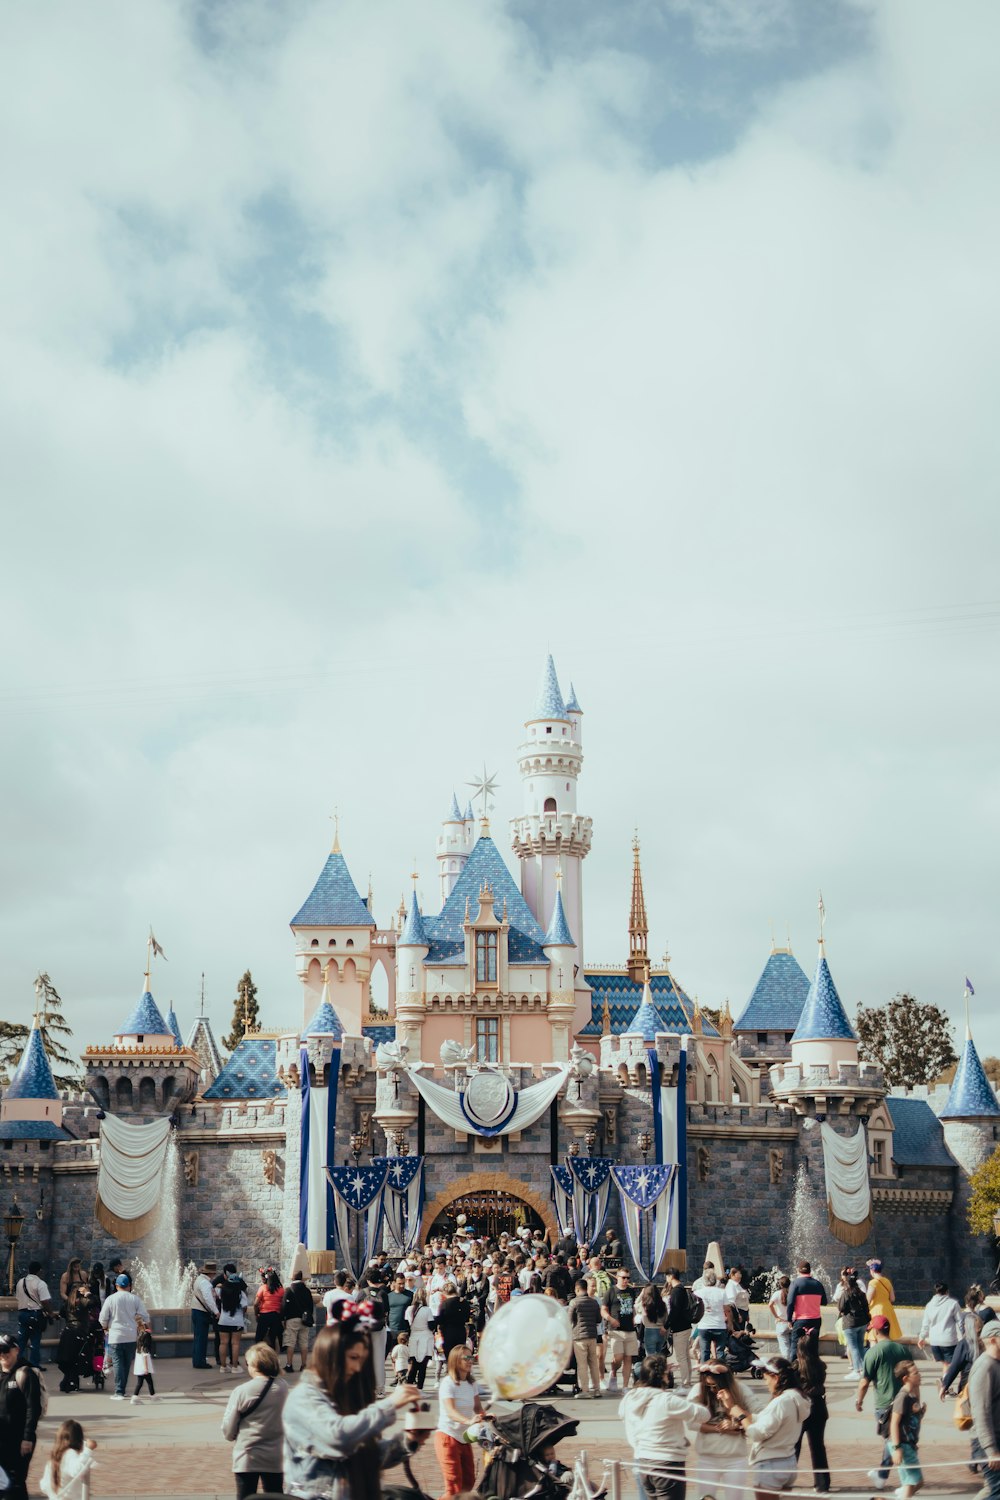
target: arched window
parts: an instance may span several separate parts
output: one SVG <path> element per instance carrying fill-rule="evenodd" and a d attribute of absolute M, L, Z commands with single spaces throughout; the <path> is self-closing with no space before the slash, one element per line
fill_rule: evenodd
<path fill-rule="evenodd" d="M 145 1076 L 140 1079 L 139 1088 L 139 1100 L 140 1108 L 156 1108 L 156 1081 L 151 1077 Z"/>
<path fill-rule="evenodd" d="M 328 942 L 328 948 L 336 948 L 336 940 L 332 938 Z"/>
<path fill-rule="evenodd" d="M 176 1086 L 176 1081 L 173 1077 L 169 1077 L 164 1080 L 162 1091 L 162 1099 L 163 1107 L 166 1108 L 175 1092 Z"/>
<path fill-rule="evenodd" d="M 497 934 L 495 930 L 476 932 L 476 982 L 488 984 L 497 983 Z"/>
<path fill-rule="evenodd" d="M 557 813 L 557 808 L 556 799 L 553 797 L 548 797 L 545 799 L 543 811 L 546 813 Z"/>
<path fill-rule="evenodd" d="M 346 947 L 350 948 L 354 948 L 354 942 L 353 938 L 348 938 L 346 941 Z"/>
<path fill-rule="evenodd" d="M 319 946 L 319 941 L 316 937 L 311 940 L 311 947 L 316 948 Z"/>
<path fill-rule="evenodd" d="M 133 1108 L 133 1090 L 131 1080 L 127 1077 L 119 1077 L 115 1084 L 116 1106 L 119 1110 Z"/>
<path fill-rule="evenodd" d="M 96 1095 L 101 1107 L 106 1110 L 110 1109 L 110 1098 L 108 1082 L 104 1075 L 97 1075 L 93 1080 L 93 1091 Z"/>

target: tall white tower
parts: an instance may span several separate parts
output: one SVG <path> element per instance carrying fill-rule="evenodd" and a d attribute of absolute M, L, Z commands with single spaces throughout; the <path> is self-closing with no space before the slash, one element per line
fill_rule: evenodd
<path fill-rule="evenodd" d="M 463 815 L 453 791 L 451 808 L 447 817 L 443 820 L 442 831 L 437 840 L 437 858 L 440 886 L 440 899 L 442 908 L 464 868 L 475 841 L 471 803 Z"/>
<path fill-rule="evenodd" d="M 563 699 L 551 654 L 546 661 L 535 709 L 525 724 L 525 738 L 518 750 L 518 763 L 522 781 L 522 814 L 511 821 L 512 848 L 521 862 L 521 890 L 543 930 L 548 928 L 555 906 L 558 869 L 562 872 L 561 896 L 566 918 L 575 944 L 575 989 L 578 1009 L 573 1028 L 578 1029 L 590 1019 L 589 990 L 583 976 L 583 931 L 582 862 L 591 848 L 592 820 L 577 813 L 577 782 L 583 762 L 581 721 L 582 713 L 572 686 L 569 701 Z"/>

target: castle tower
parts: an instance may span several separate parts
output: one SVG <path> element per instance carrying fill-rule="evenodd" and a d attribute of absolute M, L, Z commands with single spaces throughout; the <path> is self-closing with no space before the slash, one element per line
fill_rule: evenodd
<path fill-rule="evenodd" d="M 953 1209 L 950 1218 L 953 1233 L 952 1254 L 952 1275 L 961 1286 L 992 1273 L 993 1261 L 989 1237 L 972 1235 L 968 1228 L 966 1213 L 970 1192 L 968 1177 L 991 1155 L 1000 1139 L 1000 1104 L 987 1078 L 967 1023 L 964 1046 L 946 1102 L 939 1116 L 948 1148 L 959 1164 Z"/>
<path fill-rule="evenodd" d="M 329 855 L 307 899 L 289 923 L 295 940 L 296 971 L 303 986 L 303 1024 L 307 1026 L 320 1003 L 325 971 L 329 973 L 330 988 L 349 1035 L 361 1037 L 364 1017 L 369 1011 L 373 937 L 377 926 L 365 900 L 360 895 L 341 851 L 338 828 Z"/>
<path fill-rule="evenodd" d="M 547 656 L 536 705 L 525 723 L 525 737 L 517 753 L 522 785 L 522 814 L 511 821 L 511 845 L 521 864 L 521 890 L 528 905 L 543 929 L 548 927 L 555 905 L 558 870 L 562 872 L 562 902 L 569 928 L 575 940 L 575 1027 L 578 1031 L 590 1020 L 589 989 L 583 974 L 583 914 L 582 863 L 591 849 L 592 821 L 577 812 L 577 784 L 583 761 L 581 711 L 574 692 L 568 706 L 562 696 L 552 656 Z"/>
<path fill-rule="evenodd" d="M 816 1066 L 827 1066 L 833 1074 L 841 1063 L 858 1066 L 858 1039 L 845 1011 L 833 980 L 825 953 L 824 939 L 821 935 L 815 973 L 790 1045 L 792 1064 L 806 1069 Z"/>
<path fill-rule="evenodd" d="M 633 841 L 633 872 L 629 927 L 629 947 L 628 970 L 629 978 L 636 983 L 642 983 L 647 980 L 649 971 L 648 942 L 648 923 L 640 862 L 640 846 L 637 834 Z"/>
<path fill-rule="evenodd" d="M 180 1045 L 156 1003 L 150 989 L 150 971 L 147 965 L 142 994 L 114 1036 L 111 1046 L 88 1046 L 84 1054 L 87 1086 L 105 1109 L 120 1113 L 162 1113 L 190 1100 L 196 1094 L 201 1072 L 199 1057 L 190 1048 Z"/>
<path fill-rule="evenodd" d="M 552 1032 L 552 1061 L 565 1063 L 570 1055 L 575 999 L 573 970 L 575 943 L 567 922 L 560 889 L 557 888 L 552 917 L 542 945 L 550 964 L 548 1016 Z"/>
<path fill-rule="evenodd" d="M 397 962 L 396 993 L 397 1038 L 409 1045 L 415 1058 L 421 1056 L 420 1034 L 425 1012 L 424 983 L 424 966 L 430 947 L 414 889 L 411 895 L 410 907 L 396 945 Z"/>
<path fill-rule="evenodd" d="M 474 823 L 470 804 L 463 815 L 453 792 L 451 807 L 442 825 L 442 830 L 437 840 L 437 857 L 440 887 L 440 901 L 443 906 L 464 868 L 474 843 Z"/>
<path fill-rule="evenodd" d="M 63 1104 L 55 1084 L 36 1016 L 18 1065 L 0 1103 L 0 1140 L 38 1140 L 67 1139 L 67 1132 L 62 1128 Z"/>

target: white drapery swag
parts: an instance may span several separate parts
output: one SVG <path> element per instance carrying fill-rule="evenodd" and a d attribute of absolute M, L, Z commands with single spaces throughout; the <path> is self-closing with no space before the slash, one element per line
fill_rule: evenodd
<path fill-rule="evenodd" d="M 139 1124 L 126 1122 L 108 1114 L 101 1123 L 99 1171 L 97 1189 L 96 1216 L 104 1228 L 121 1242 L 131 1242 L 145 1235 L 156 1223 L 160 1212 L 163 1169 L 170 1140 L 170 1119 L 165 1119 Z"/>
<path fill-rule="evenodd" d="M 421 1097 L 443 1123 L 457 1131 L 489 1137 L 509 1134 L 527 1129 L 539 1119 L 557 1096 L 570 1070 L 571 1064 L 566 1063 L 551 1077 L 517 1092 L 514 1111 L 501 1127 L 494 1129 L 480 1129 L 463 1109 L 459 1093 L 434 1082 L 411 1068 L 404 1069 Z"/>
<path fill-rule="evenodd" d="M 864 1125 L 860 1123 L 854 1137 L 842 1137 L 823 1121 L 821 1128 L 829 1226 L 833 1234 L 843 1242 L 853 1246 L 861 1245 L 872 1231 L 872 1208 L 868 1166 L 868 1150 Z"/>

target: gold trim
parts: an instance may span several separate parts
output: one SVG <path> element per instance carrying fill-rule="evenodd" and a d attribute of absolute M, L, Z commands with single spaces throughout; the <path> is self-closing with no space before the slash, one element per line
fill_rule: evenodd
<path fill-rule="evenodd" d="M 154 1227 L 160 1217 L 161 1205 L 159 1201 L 145 1214 L 133 1220 L 123 1220 L 112 1213 L 98 1195 L 95 1201 L 95 1215 L 98 1221 L 107 1232 L 123 1243 L 130 1243 L 141 1238 Z"/>

